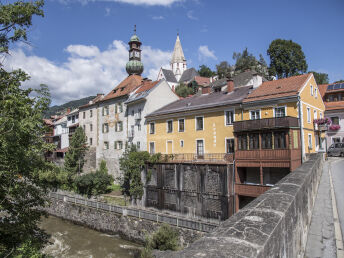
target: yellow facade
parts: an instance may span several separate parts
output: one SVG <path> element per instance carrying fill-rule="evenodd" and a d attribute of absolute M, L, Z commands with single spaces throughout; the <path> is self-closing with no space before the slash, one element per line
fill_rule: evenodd
<path fill-rule="evenodd" d="M 233 125 L 226 125 L 225 116 L 225 110 L 234 110 L 234 108 L 229 107 L 213 112 L 204 109 L 189 115 L 182 114 L 178 117 L 173 114 L 173 118 L 160 119 L 152 121 L 155 125 L 155 133 L 150 135 L 150 121 L 147 125 L 147 149 L 149 150 L 151 141 L 155 143 L 155 153 L 170 154 L 171 152 L 175 154 L 188 153 L 196 153 L 196 140 L 204 140 L 204 153 L 226 153 L 226 138 L 234 138 L 233 131 Z M 196 117 L 203 117 L 203 130 L 196 130 Z M 184 132 L 179 132 L 179 119 L 184 119 Z M 171 133 L 167 131 L 168 124 L 169 119 L 173 121 L 173 129 Z M 239 119 L 241 115 L 241 111 L 236 111 L 235 118 L 233 119 Z"/>

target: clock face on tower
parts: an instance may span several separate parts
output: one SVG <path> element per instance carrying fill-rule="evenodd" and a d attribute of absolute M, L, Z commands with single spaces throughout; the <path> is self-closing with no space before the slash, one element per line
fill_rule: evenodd
<path fill-rule="evenodd" d="M 135 57 L 140 57 L 140 53 L 135 51 L 134 53 Z"/>
<path fill-rule="evenodd" d="M 134 52 L 130 52 L 130 57 L 133 57 L 134 56 Z"/>

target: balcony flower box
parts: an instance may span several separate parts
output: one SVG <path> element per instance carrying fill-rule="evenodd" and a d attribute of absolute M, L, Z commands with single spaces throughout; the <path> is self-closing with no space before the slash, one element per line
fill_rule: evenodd
<path fill-rule="evenodd" d="M 321 125 L 330 125 L 332 123 L 331 119 L 327 118 L 322 118 L 320 119 L 316 119 L 314 120 L 314 124 Z"/>
<path fill-rule="evenodd" d="M 340 129 L 340 125 L 332 125 L 328 128 L 331 130 L 336 131 Z"/>

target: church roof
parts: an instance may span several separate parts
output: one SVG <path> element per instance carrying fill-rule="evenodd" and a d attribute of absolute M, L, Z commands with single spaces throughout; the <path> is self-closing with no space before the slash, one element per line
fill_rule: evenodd
<path fill-rule="evenodd" d="M 164 73 L 165 80 L 169 82 L 173 82 L 177 83 L 177 81 L 174 74 L 172 70 L 164 69 L 162 69 L 163 75 Z"/>
<path fill-rule="evenodd" d="M 176 44 L 175 42 L 174 50 L 172 56 L 171 63 L 179 63 L 185 61 L 186 61 L 184 55 L 181 44 L 179 37 L 179 35 L 177 35 Z"/>
<path fill-rule="evenodd" d="M 190 68 L 186 70 L 185 70 L 182 75 L 179 81 L 180 82 L 187 82 L 193 80 L 195 76 L 199 76 L 198 72 L 194 69 L 196 68 Z"/>

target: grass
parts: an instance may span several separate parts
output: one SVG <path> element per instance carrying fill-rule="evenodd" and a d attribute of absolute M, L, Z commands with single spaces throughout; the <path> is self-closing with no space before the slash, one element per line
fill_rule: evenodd
<path fill-rule="evenodd" d="M 112 191 L 117 191 L 115 192 L 120 191 L 121 191 L 121 188 L 119 184 L 116 184 L 112 183 L 112 185 L 107 188 Z"/>
<path fill-rule="evenodd" d="M 122 196 L 112 196 L 106 195 L 108 196 L 103 196 L 104 200 L 109 204 L 121 206 L 126 206 L 128 205 L 128 201 L 127 200 L 127 204 Z"/>

